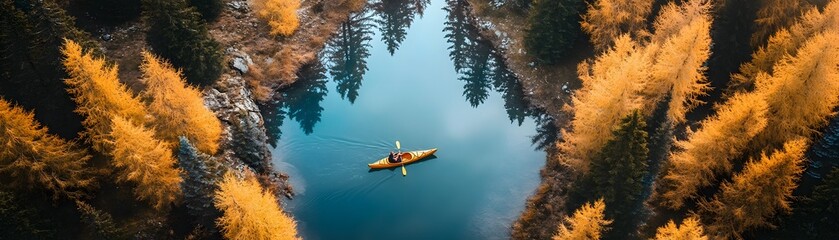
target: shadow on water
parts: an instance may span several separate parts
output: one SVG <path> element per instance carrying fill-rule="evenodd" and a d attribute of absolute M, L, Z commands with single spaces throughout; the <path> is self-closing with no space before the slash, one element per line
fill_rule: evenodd
<path fill-rule="evenodd" d="M 391 55 L 393 55 L 407 35 L 407 31 L 417 14 L 422 17 L 426 6 L 431 0 L 382 0 L 372 4 L 372 8 L 378 17 L 375 21 L 382 36 L 381 37 Z"/>
<path fill-rule="evenodd" d="M 422 165 L 420 164 L 429 160 L 435 159 L 439 158 L 435 154 L 411 163 L 407 165 L 405 165 L 406 167 L 411 166 L 413 166 Z M 391 167 L 393 168 L 373 169 L 369 169 L 368 172 L 376 172 L 388 170 L 391 171 L 401 171 L 401 167 Z"/>
<path fill-rule="evenodd" d="M 326 86 L 328 74 L 336 84 L 336 91 L 352 104 L 358 97 L 367 68 L 367 59 L 370 55 L 371 42 L 374 26 L 380 31 L 382 40 L 392 55 L 405 38 L 407 31 L 416 15 L 422 15 L 429 0 L 382 0 L 372 4 L 360 12 L 352 14 L 340 27 L 335 36 L 329 40 L 318 61 L 305 65 L 298 73 L 298 81 L 282 90 L 278 101 L 260 106 L 265 119 L 265 125 L 270 142 L 275 146 L 281 135 L 280 129 L 286 118 L 296 120 L 305 134 L 312 134 L 315 126 L 320 120 L 323 109 L 319 104 L 329 92 Z M 537 135 L 530 137 L 536 149 L 543 149 L 556 140 L 558 129 L 553 123 L 553 119 L 540 109 L 531 106 L 517 77 L 507 67 L 501 55 L 494 49 L 489 41 L 481 37 L 472 17 L 468 14 L 469 6 L 466 0 L 447 0 L 443 9 L 447 14 L 443 30 L 449 46 L 449 54 L 460 81 L 464 82 L 462 95 L 473 107 L 477 107 L 485 101 L 493 90 L 500 93 L 510 122 L 521 126 L 527 117 L 535 118 L 537 125 Z"/>

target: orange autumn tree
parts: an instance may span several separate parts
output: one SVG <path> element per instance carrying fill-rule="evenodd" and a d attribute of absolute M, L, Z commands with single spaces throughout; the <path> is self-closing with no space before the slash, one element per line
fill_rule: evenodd
<path fill-rule="evenodd" d="M 590 35 L 590 41 L 594 46 L 597 51 L 604 51 L 609 49 L 617 38 L 624 34 L 628 34 L 635 39 L 646 36 L 649 34 L 646 30 L 647 18 L 652 9 L 652 0 L 598 0 L 588 5 L 586 13 L 583 17 L 581 25 L 584 31 Z"/>
<path fill-rule="evenodd" d="M 707 80 L 705 76 L 705 65 L 710 55 L 711 40 L 710 35 L 711 20 L 710 11 L 710 2 L 701 0 L 691 0 L 678 5 L 671 3 L 663 7 L 655 23 L 655 32 L 652 38 L 654 42 L 648 48 L 652 51 L 656 51 L 655 61 L 650 72 L 650 79 L 644 92 L 649 100 L 647 104 L 651 106 L 664 99 L 669 93 L 668 116 L 669 120 L 678 123 L 684 122 L 686 113 L 699 104 L 698 97 L 703 94 L 709 89 Z"/>
<path fill-rule="evenodd" d="M 702 202 L 700 206 L 704 212 L 712 216 L 713 223 L 708 226 L 709 233 L 715 235 L 715 239 L 728 239 L 733 237 L 740 238 L 740 233 L 748 229 L 763 226 L 770 226 L 770 218 L 778 212 L 791 212 L 790 201 L 792 193 L 803 170 L 804 154 L 807 148 L 807 143 L 805 139 L 795 139 L 784 144 L 783 149 L 774 153 L 770 156 L 762 155 L 760 160 L 747 163 L 742 172 L 734 176 L 732 181 L 723 183 L 720 191 L 711 202 Z"/>
<path fill-rule="evenodd" d="M 794 20 L 812 6 L 808 1 L 798 0 L 793 1 L 789 0 L 758 0 L 760 7 L 759 7 L 755 21 L 756 29 L 752 36 L 751 41 L 753 46 L 761 46 L 767 38 L 778 30 L 789 26 L 794 23 Z"/>
<path fill-rule="evenodd" d="M 657 190 L 667 207 L 675 209 L 680 208 L 686 199 L 694 197 L 697 190 L 701 187 L 707 186 L 713 182 L 716 174 L 730 172 L 732 167 L 732 161 L 743 153 L 752 139 L 766 127 L 767 121 L 767 105 L 760 94 L 740 94 L 733 97 L 719 107 L 715 115 L 701 122 L 701 127 L 696 131 L 688 131 L 686 140 L 679 140 L 675 142 L 675 149 L 670 155 L 668 164 L 669 168 L 661 181 L 657 183 Z"/>
<path fill-rule="evenodd" d="M 221 183 L 215 197 L 215 206 L 224 213 L 218 220 L 218 224 L 221 228 L 225 239 L 238 240 L 289 240 L 300 239 L 297 234 L 295 221 L 289 216 L 281 211 L 276 198 L 272 193 L 262 188 L 252 175 L 243 180 L 231 173 L 227 173 Z"/>
<path fill-rule="evenodd" d="M 144 105 L 119 81 L 117 73 L 117 66 L 107 64 L 104 59 L 94 57 L 91 53 L 83 51 L 80 45 L 71 40 L 66 40 L 61 50 L 64 57 L 63 63 L 69 75 L 65 82 L 68 86 L 67 90 L 72 96 L 77 105 L 76 111 L 86 119 L 82 122 L 85 128 L 83 135 L 96 151 L 107 152 L 107 136 L 111 131 L 111 117 L 120 116 L 136 124 L 144 124 L 146 120 L 146 113 Z"/>
<path fill-rule="evenodd" d="M 694 217 L 690 217 L 685 219 L 679 227 L 671 220 L 664 226 L 657 228 L 655 239 L 658 240 L 707 240 L 708 238 L 704 233 L 704 231 L 698 218 Z"/>
<path fill-rule="evenodd" d="M 569 155 L 565 163 L 579 170 L 587 171 L 590 160 L 611 136 L 611 132 L 603 129 L 613 129 L 617 122 L 632 111 L 642 107 L 643 99 L 637 94 L 647 77 L 647 71 L 650 67 L 651 55 L 625 34 L 617 39 L 613 48 L 597 58 L 593 63 L 581 63 L 577 71 L 583 83 L 583 88 L 577 91 L 572 98 L 574 118 L 571 122 L 572 127 L 571 131 L 563 130 L 566 141 L 560 143 L 560 148 Z"/>
<path fill-rule="evenodd" d="M 135 184 L 134 193 L 138 199 L 148 201 L 157 209 L 163 209 L 180 199 L 181 195 L 180 182 L 181 184 L 180 170 L 175 168 L 175 160 L 169 145 L 155 138 L 152 130 L 137 125 L 119 116 L 114 116 L 112 123 L 111 132 L 109 136 L 113 159 L 112 164 L 119 169 L 118 180 L 122 182 L 129 182 Z"/>
<path fill-rule="evenodd" d="M 266 21 L 271 29 L 271 34 L 285 36 L 291 36 L 299 25 L 299 19 L 298 21 L 297 11 L 300 6 L 300 0 L 254 0 L 254 5 L 258 17 Z"/>
<path fill-rule="evenodd" d="M 797 20 L 792 26 L 780 29 L 770 37 L 766 46 L 762 47 L 753 53 L 751 61 L 743 64 L 740 68 L 740 73 L 733 74 L 729 88 L 729 91 L 741 91 L 753 89 L 757 76 L 762 73 L 771 73 L 774 66 L 782 60 L 786 55 L 795 55 L 798 49 L 809 39 L 814 36 L 827 31 L 835 31 L 839 30 L 839 1 L 832 0 L 828 3 L 821 12 L 817 7 L 811 7 L 802 15 Z"/>
<path fill-rule="evenodd" d="M 186 84 L 179 71 L 175 70 L 169 63 L 145 51 L 142 53 L 144 61 L 140 68 L 143 74 L 142 79 L 146 86 L 143 97 L 147 99 L 149 112 L 155 117 L 154 123 L 159 137 L 170 143 L 178 142 L 179 136 L 184 136 L 200 150 L 210 154 L 216 153 L 222 129 L 219 121 L 211 111 L 204 106 L 203 99 L 199 90 Z"/>
<path fill-rule="evenodd" d="M 834 114 L 833 110 L 839 103 L 839 57 L 839 34 L 831 31 L 815 35 L 799 49 L 794 57 L 788 56 L 774 66 L 772 76 L 763 73 L 756 78 L 757 91 L 764 93 L 771 113 L 766 129 L 757 136 L 756 147 L 776 147 L 799 136 L 808 137 L 827 123 L 829 117 Z"/>
<path fill-rule="evenodd" d="M 602 235 L 613 221 L 607 220 L 604 213 L 606 207 L 604 202 L 601 198 L 593 203 L 587 203 L 577 210 L 575 212 L 572 217 L 566 219 L 567 224 L 560 224 L 558 232 L 553 238 L 553 240 L 595 240 L 600 239 Z"/>
<path fill-rule="evenodd" d="M 610 136 L 604 129 L 612 129 L 619 119 L 635 109 L 641 109 L 645 116 L 649 115 L 655 106 L 667 96 L 671 96 L 668 113 L 669 119 L 676 122 L 682 122 L 686 113 L 698 103 L 697 98 L 708 89 L 704 73 L 704 64 L 710 55 L 710 2 L 703 0 L 691 0 L 678 5 L 672 3 L 662 8 L 655 25 L 655 32 L 648 43 L 633 41 L 626 35 L 620 37 L 616 40 L 613 48 L 597 57 L 594 61 L 581 63 L 578 68 L 578 74 L 583 83 L 583 87 L 575 93 L 572 99 L 574 116 L 569 129 L 564 129 L 563 134 L 565 141 L 559 144 L 560 149 L 567 155 L 562 162 L 585 173 L 592 156 L 599 151 Z"/>
<path fill-rule="evenodd" d="M 49 134 L 46 128 L 41 126 L 34 118 L 34 114 L 14 106 L 0 97 L 0 177 L 4 185 L 17 188 L 28 189 L 38 186 L 50 191 L 56 201 L 61 195 L 70 199 L 77 199 L 85 195 L 84 191 L 95 186 L 96 182 L 92 171 L 86 166 L 90 158 L 86 151 L 56 136 Z"/>

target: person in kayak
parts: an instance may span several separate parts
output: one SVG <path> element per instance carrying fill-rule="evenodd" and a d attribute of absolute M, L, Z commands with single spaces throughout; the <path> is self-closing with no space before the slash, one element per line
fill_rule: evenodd
<path fill-rule="evenodd" d="M 388 162 L 392 163 L 396 163 L 397 162 L 396 155 L 393 151 L 391 151 L 388 157 Z"/>
<path fill-rule="evenodd" d="M 397 154 L 392 151 L 391 151 L 388 157 L 388 162 L 393 163 L 398 163 L 402 161 L 402 156 L 401 152 Z"/>

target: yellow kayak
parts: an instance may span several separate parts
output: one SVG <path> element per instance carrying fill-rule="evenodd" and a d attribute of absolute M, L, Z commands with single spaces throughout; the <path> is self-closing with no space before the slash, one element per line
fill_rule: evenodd
<path fill-rule="evenodd" d="M 420 160 L 436 153 L 437 148 L 433 148 L 435 149 L 424 150 L 405 152 L 402 153 L 402 162 L 398 163 L 390 163 L 386 157 L 382 159 L 367 165 L 372 169 L 378 169 L 387 168 L 398 167 L 404 164 L 409 164 Z"/>

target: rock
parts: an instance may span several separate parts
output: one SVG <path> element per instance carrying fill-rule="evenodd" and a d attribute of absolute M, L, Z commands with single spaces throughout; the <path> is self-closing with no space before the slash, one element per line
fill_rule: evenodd
<path fill-rule="evenodd" d="M 231 63 L 231 67 L 236 70 L 241 74 L 245 74 L 247 73 L 249 69 L 247 64 L 244 62 L 246 62 L 245 59 L 240 57 L 237 57 L 233 59 Z"/>
<path fill-rule="evenodd" d="M 101 39 L 105 41 L 109 41 L 112 40 L 112 35 L 110 34 L 106 34 L 108 33 L 104 34 L 101 37 Z"/>
<path fill-rule="evenodd" d="M 250 9 L 246 1 L 232 1 L 227 3 L 227 5 L 231 8 L 241 13 L 246 13 L 250 11 Z"/>

